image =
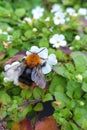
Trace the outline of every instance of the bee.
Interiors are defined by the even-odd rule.
[[[44,76],[42,72],[42,67],[45,66],[45,62],[43,63],[41,63],[41,59],[38,54],[40,52],[36,53],[32,53],[32,51],[30,55],[27,55],[27,57],[21,60],[18,65],[14,65],[8,69],[6,70],[5,75],[8,75],[9,70],[13,69],[15,73],[15,75],[18,75],[18,80],[19,82],[29,86],[33,84],[34,83],[38,86],[42,88],[45,88],[46,84],[46,81]],[[41,52],[43,49],[40,51]]]

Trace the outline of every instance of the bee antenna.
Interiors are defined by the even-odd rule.
[[[37,53],[38,54],[44,50],[45,48],[42,49],[42,50]]]
[[[38,54],[44,50],[45,48],[42,49],[42,50],[37,53],[34,54]],[[32,52],[29,50],[30,53],[34,53]]]
[[[32,52],[29,50],[30,53],[34,53]]]

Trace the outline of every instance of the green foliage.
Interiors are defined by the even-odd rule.
[[[50,101],[48,100],[53,100],[53,98],[51,94],[49,93],[48,93],[44,96],[43,101],[43,102]]]
[[[85,54],[81,52],[73,52],[71,55],[72,60],[73,59],[76,69],[78,72],[79,73],[84,73],[86,71],[87,67],[87,59]]]
[[[42,111],[43,107],[42,103],[37,103],[34,108],[35,111]]]
[[[24,16],[25,14],[25,9],[24,8],[20,8],[19,10],[19,8],[15,10],[16,17],[17,16],[20,18]]]
[[[6,92],[2,91],[0,91],[0,99],[4,105],[6,105],[10,103],[11,101],[10,97]]]
[[[15,121],[19,121],[27,117],[32,118],[33,123],[36,119],[36,113],[43,111],[43,106],[45,102],[50,101],[54,108],[53,116],[54,116],[61,130],[87,130],[87,26],[87,20],[86,15],[77,15],[80,8],[87,8],[87,2],[84,0],[46,0],[16,0],[10,0],[6,1],[1,0],[0,3],[0,120],[6,120],[7,125],[7,129],[11,130],[11,123]],[[55,54],[58,62],[57,64],[53,66],[52,71],[48,74],[44,75],[47,84],[45,89],[43,89],[38,86],[31,85],[26,88],[20,88],[20,85],[17,86],[12,83],[14,82],[4,82],[4,63],[7,61],[17,53],[21,51],[25,51],[29,50],[31,46],[46,47],[48,50],[48,54]],[[62,11],[65,15],[65,23],[56,25],[54,23],[54,19],[55,13],[52,12],[52,5],[56,3],[62,8]],[[67,43],[66,47],[61,47],[57,48],[50,44],[50,38],[55,34],[63,34]],[[34,19],[33,16],[32,11],[36,6],[40,6],[44,8],[43,16],[38,19]],[[69,15],[66,11],[67,7],[71,7],[75,10],[75,14]],[[26,17],[31,19],[29,21],[25,20]],[[59,16],[58,19],[62,19]],[[41,13],[39,11],[38,15]],[[49,108],[48,112],[51,109]]]

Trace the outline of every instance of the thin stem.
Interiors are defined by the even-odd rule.
[[[19,105],[19,107],[26,107],[30,104],[34,104],[39,102],[43,100],[41,99],[37,99],[33,100],[28,100],[23,103],[24,104]]]

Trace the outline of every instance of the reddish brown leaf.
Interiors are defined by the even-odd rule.
[[[70,47],[61,47],[61,49],[65,54],[70,55],[72,51],[68,48]]]
[[[3,102],[0,100],[0,107],[1,107]]]
[[[5,53],[0,52],[0,60],[1,60],[5,57]]]
[[[32,125],[30,121],[31,120],[25,119],[19,122],[15,122],[13,125],[11,130],[34,130],[32,129]]]
[[[18,53],[7,61],[7,62],[4,63],[4,65],[9,64],[11,64],[16,61],[21,61],[24,56],[25,56],[25,52],[20,52]]]
[[[40,121],[37,121],[35,125],[35,130],[59,130],[57,126],[57,124],[53,116],[48,116],[50,117],[46,117]]]
[[[83,25],[83,27],[86,27],[87,25],[87,19],[81,18],[79,18],[79,23],[80,21]]]
[[[6,130],[6,121],[0,121],[0,130]]]

